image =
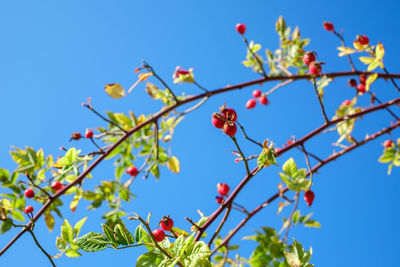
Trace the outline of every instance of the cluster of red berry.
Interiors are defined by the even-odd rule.
[[[220,109],[220,113],[214,112],[212,115],[212,124],[217,128],[222,129],[224,133],[231,137],[235,135],[237,131],[237,127],[235,123],[237,120],[237,114],[235,110],[231,108],[227,108],[224,104]]]
[[[224,201],[224,197],[228,195],[230,189],[228,185],[224,183],[218,183],[217,186],[217,192],[221,195],[216,197],[216,201],[218,204],[222,204]]]
[[[257,89],[252,92],[252,94],[254,98],[249,99],[246,104],[246,107],[247,109],[251,109],[255,107],[256,105],[256,101],[257,97],[261,105],[267,105],[269,102],[267,96],[261,92],[261,91]]]
[[[172,219],[168,216],[164,216],[159,223],[159,224],[162,229],[156,229],[152,231],[152,233],[154,237],[157,242],[162,242],[165,238],[166,235],[165,235],[164,231],[171,231],[174,225],[174,223]]]
[[[358,85],[357,82],[355,79],[349,79],[348,82],[349,86],[356,88],[357,91],[361,94],[365,93],[366,91],[366,83],[367,77],[364,75],[360,75],[359,78],[360,83]]]

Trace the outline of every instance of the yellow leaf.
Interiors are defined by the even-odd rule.
[[[372,57],[359,57],[359,60],[363,63],[367,65],[367,64],[371,64],[375,59]]]
[[[375,53],[375,58],[378,60],[382,59],[385,53],[384,47],[383,46],[381,42],[379,42],[376,48]]]
[[[370,75],[366,81],[366,91],[369,91],[370,85],[377,79],[378,75],[377,73],[373,73],[375,74]]]
[[[138,75],[139,79],[139,82],[141,82],[147,79],[148,79],[148,77],[153,75],[153,73],[149,72],[147,73],[142,73]]]
[[[78,205],[80,198],[81,197],[77,195],[79,194],[75,195],[73,199],[70,204],[70,208],[72,212],[76,212],[75,211]]]
[[[8,199],[3,199],[0,201],[0,205],[6,209],[9,210],[13,210],[13,207],[11,203]]]
[[[125,91],[121,85],[117,83],[112,83],[114,84],[108,84],[104,86],[105,90],[111,98],[118,99],[123,97],[124,95],[125,97]]]
[[[381,63],[379,60],[375,60],[370,64],[369,65],[367,69],[367,71],[370,71],[368,72],[372,71],[378,67]]]
[[[45,217],[45,222],[49,230],[49,232],[52,232],[53,229],[55,224],[55,220],[53,216],[49,213],[44,215]]]
[[[174,156],[170,158],[169,159],[167,163],[167,166],[169,170],[175,173],[179,173],[180,171],[180,163],[178,159]]]
[[[341,57],[345,55],[352,54],[356,52],[357,52],[357,51],[351,48],[347,47],[337,47],[338,50],[342,52],[339,53],[339,57]]]

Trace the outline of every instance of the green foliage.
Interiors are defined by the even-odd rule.
[[[309,189],[311,181],[306,179],[307,176],[306,169],[298,169],[298,168],[293,158],[291,158],[285,162],[282,167],[283,173],[279,173],[281,180],[287,185],[290,190],[297,192],[303,191],[307,191]]]
[[[379,158],[378,161],[381,163],[387,163],[389,164],[388,169],[388,175],[390,175],[393,167],[395,166],[398,167],[400,166],[400,137],[391,147],[387,148],[384,149],[382,154]]]
[[[335,127],[335,128],[340,136],[340,137],[337,141],[338,144],[342,142],[343,140],[347,140],[348,142],[353,143],[353,141],[351,137],[351,134],[354,129],[355,125],[355,122],[359,119],[355,118],[351,118],[353,119],[349,119],[339,122]],[[351,115],[358,112],[362,111],[363,110],[359,107],[355,107],[356,102],[357,104],[358,97],[356,96],[351,100],[351,104],[349,105],[344,105],[342,104],[336,111],[336,115],[332,118],[333,120],[339,118]]]

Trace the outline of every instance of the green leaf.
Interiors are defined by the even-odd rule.
[[[11,214],[12,218],[14,218],[16,220],[23,222],[25,221],[25,217],[22,214],[22,213],[17,210],[13,210]]]
[[[73,241],[73,237],[74,237],[73,233],[73,229],[71,225],[68,221],[69,220],[65,219],[61,227],[61,235],[62,239],[68,243]]]
[[[85,217],[76,223],[73,230],[74,230],[74,236],[77,237],[78,237],[81,229],[85,222],[87,218],[87,216]]]
[[[80,253],[75,250],[74,250],[70,248],[71,249],[67,249],[65,252],[65,255],[68,257],[72,257],[72,258],[76,257],[80,257],[81,255]]]
[[[102,227],[104,235],[106,236],[108,240],[114,243],[116,242],[116,240],[114,236],[114,231],[106,224],[102,224]]]
[[[137,243],[138,243],[142,240],[144,228],[143,230],[143,227],[141,223],[140,225],[136,227],[134,235],[134,237]]]
[[[160,263],[164,260],[165,256],[158,254],[153,251],[149,252],[148,252],[140,256],[137,260],[136,267],[145,267],[156,266],[160,266]]]
[[[296,174],[297,170],[297,166],[293,158],[291,158],[287,160],[282,167],[283,172],[289,176],[289,177],[293,177]]]
[[[67,248],[67,245],[64,240],[59,237],[57,237],[56,240],[56,246],[58,250],[63,251]]]
[[[135,241],[132,235],[124,226],[120,224],[116,224],[114,230],[116,237],[116,241],[118,244],[125,245],[129,245],[134,243]]]
[[[83,236],[74,240],[74,241],[79,247],[81,249],[87,252],[92,252],[104,250],[110,242],[108,241],[106,237],[99,233],[90,232]]]
[[[359,60],[366,65],[368,65],[372,63],[375,59],[376,58],[370,57],[359,57]]]

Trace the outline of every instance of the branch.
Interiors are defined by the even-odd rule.
[[[54,194],[52,199],[48,200],[36,214],[32,219],[33,222],[37,221],[51,205],[54,201],[64,194],[70,188],[82,182],[82,180],[116,148],[133,134],[149,124],[179,107],[197,100],[235,90],[238,90],[265,82],[286,80],[290,79],[297,80],[303,80],[312,78],[309,74],[304,75],[295,75],[290,77],[283,75],[271,77],[265,77],[242,83],[228,86],[201,94],[189,97],[158,112],[151,118],[137,125],[128,131],[116,142],[109,147],[104,153],[101,153],[97,159],[71,183],[66,186],[61,190]],[[395,104],[400,103],[400,98],[393,100],[385,103],[352,115],[346,118],[351,118],[361,116],[370,112]],[[370,72],[336,72],[320,74],[329,77],[345,77],[363,74],[368,75],[373,73]],[[327,125],[326,124],[313,131],[302,139],[303,142],[327,128],[327,127],[344,120],[343,118],[339,118],[332,121]],[[23,229],[23,230],[13,237],[11,241],[3,247],[3,248],[0,252],[0,257],[27,231]],[[209,219],[203,227],[207,228],[215,219],[226,207],[227,202],[226,202]],[[232,201],[247,182],[250,177],[246,176],[235,191],[231,195],[229,199]],[[400,74],[396,74],[378,73],[378,78],[386,78],[400,79]],[[278,156],[298,145],[298,141],[297,141],[279,151]],[[256,168],[251,173],[253,176],[259,170]],[[30,222],[25,225],[29,228],[32,222]],[[195,238],[198,240],[201,235],[199,235]]]
[[[220,223],[215,232],[208,243],[208,247],[210,247],[213,241],[217,235],[218,235],[224,224],[226,222],[231,210],[232,204],[228,206],[226,210],[225,214]]]
[[[323,166],[345,154],[379,137],[384,134],[389,133],[396,128],[400,127],[400,122],[397,122],[391,126],[386,128],[371,135],[367,137],[363,140],[357,143],[352,145],[345,149],[327,158],[313,167],[307,174],[307,177],[311,172],[315,173]],[[249,220],[256,214],[271,203],[281,195],[285,193],[290,190],[286,187],[272,196],[253,210],[231,231],[227,237],[225,237],[221,244],[212,251],[211,255],[213,254],[220,248],[230,241],[230,240]]]
[[[43,253],[44,253],[51,263],[53,267],[57,267],[56,266],[50,255],[45,251],[38,241],[36,237],[32,231],[33,230],[27,230],[31,235],[33,238],[35,243]]]
[[[231,138],[235,144],[245,164],[246,172],[248,176],[250,176],[250,172],[248,164],[247,159],[244,155],[239,145],[238,144],[238,143],[235,136],[232,136]]]

